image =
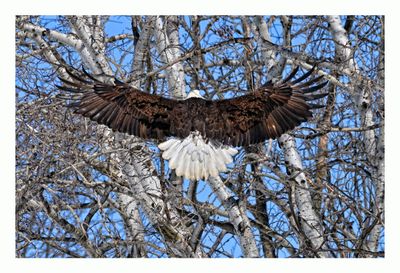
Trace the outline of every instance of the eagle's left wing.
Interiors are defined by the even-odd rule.
[[[122,132],[137,136],[146,139],[163,139],[167,136],[171,136],[171,114],[173,109],[181,104],[181,102],[163,97],[153,94],[146,93],[125,83],[115,80],[115,84],[107,84],[99,81],[83,70],[85,75],[77,76],[68,71],[73,81],[67,80],[60,78],[64,85],[56,87],[71,94],[68,98],[72,101],[68,106],[74,109],[74,113],[80,114],[100,124],[106,125],[114,131]]]

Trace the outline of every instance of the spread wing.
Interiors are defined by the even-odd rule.
[[[78,77],[71,73],[72,81],[62,80],[65,85],[57,87],[72,94],[70,106],[75,109],[75,113],[83,115],[100,124],[104,124],[115,131],[123,132],[143,138],[149,138],[162,140],[167,137],[174,136],[183,138],[189,135],[191,131],[198,130],[205,138],[217,140],[225,144],[236,146],[248,145],[261,142],[266,139],[278,137],[285,132],[294,128],[313,115],[311,110],[320,106],[309,103],[308,101],[323,98],[326,94],[313,94],[313,92],[325,86],[327,82],[320,83],[322,76],[303,82],[312,74],[313,69],[303,75],[297,79],[293,80],[298,70],[297,67],[287,78],[280,83],[274,84],[268,83],[252,93],[236,98],[215,101],[192,98],[185,100],[175,100],[144,92],[116,80],[114,85],[100,82],[84,71],[85,77]]]
[[[268,139],[274,139],[280,136],[284,133],[293,129],[312,116],[312,110],[323,107],[324,106],[308,102],[325,97],[327,93],[314,94],[314,92],[322,88],[328,83],[327,81],[321,82],[323,76],[316,77],[311,79],[309,77],[315,68],[313,68],[295,80],[294,77],[298,71],[298,67],[290,73],[290,75],[279,83],[273,84],[269,82],[251,94],[231,99],[215,101],[215,113],[212,114],[211,122],[207,126],[208,130],[207,135],[211,138],[220,139],[223,143],[235,146],[240,146],[258,143]]]
[[[123,132],[143,138],[161,139],[171,135],[170,131],[171,125],[171,114],[173,109],[179,106],[179,101],[173,100],[156,95],[143,92],[120,81],[116,80],[114,85],[101,82],[96,79],[83,70],[85,78],[79,77],[68,71],[71,77],[74,81],[69,81],[59,78],[65,85],[56,87],[72,94],[70,97],[65,97],[73,101],[68,106],[74,109],[74,113],[80,114],[100,124],[106,125],[114,131]]]

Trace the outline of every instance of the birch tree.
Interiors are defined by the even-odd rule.
[[[184,257],[188,258],[247,257],[273,258],[282,257],[384,257],[384,16],[55,16],[16,16],[16,257]],[[278,81],[297,65],[303,72],[315,66],[316,72],[327,80],[325,107],[315,112],[313,119],[277,139],[247,147],[242,147],[228,171],[205,181],[190,181],[177,177],[162,158],[155,142],[115,132],[79,116],[66,107],[65,95],[54,85],[61,84],[59,78],[71,80],[67,70],[81,71],[82,67],[100,81],[111,83],[117,79],[148,92],[183,100],[190,89],[201,89],[207,99],[220,99],[247,94],[269,80]]]

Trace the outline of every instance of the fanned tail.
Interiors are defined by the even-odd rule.
[[[197,132],[193,132],[189,136],[182,140],[173,138],[166,141],[157,146],[163,151],[162,156],[164,159],[169,160],[169,167],[175,170],[177,176],[182,176],[188,179],[193,180],[207,179],[210,176],[216,177],[221,172],[227,171],[227,165],[233,162],[233,156],[237,154],[238,151],[232,147],[216,145],[210,142],[206,143],[202,136]]]

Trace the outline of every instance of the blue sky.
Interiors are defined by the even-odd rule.
[[[118,17],[112,17],[106,26],[106,31],[108,36],[110,36],[128,32],[130,32],[130,18],[117,16]],[[199,188],[203,190],[198,193],[199,200],[212,200],[216,198],[210,198],[213,194],[211,190],[207,183],[203,183]],[[227,237],[227,248],[231,248],[234,256],[240,256],[241,251],[237,247],[237,243],[232,240],[233,239]],[[117,47],[111,50],[111,54],[117,59],[120,57],[121,51],[119,51]],[[110,213],[109,217],[113,220],[120,221],[117,214],[110,210],[108,213]],[[211,243],[214,239],[211,234],[206,234],[205,242]],[[121,237],[124,238],[123,229],[114,230],[115,227],[111,227],[110,224],[110,229],[116,232],[121,232]],[[209,39],[209,42],[217,41],[217,39],[211,35]],[[277,208],[269,202],[270,208],[268,208],[272,211]],[[339,98],[338,103],[342,103],[346,98]],[[341,124],[344,125],[351,125],[352,120],[347,120],[348,124]],[[302,145],[302,141],[297,139],[298,145]],[[307,158],[308,154],[302,154],[302,158]],[[274,181],[266,181],[266,183],[270,183],[274,186]],[[300,43],[302,42],[301,38],[294,43]],[[49,23],[49,27],[53,27],[51,20]],[[278,23],[276,31],[279,32],[279,25]],[[130,44],[126,44],[126,48],[130,48]],[[277,39],[273,41],[278,44],[279,40]],[[131,61],[127,57],[126,62]],[[312,127],[312,124],[306,125]],[[158,163],[156,159],[155,161],[156,165]],[[276,186],[280,186],[277,182]],[[284,252],[280,254],[285,255]],[[181,35],[185,35],[182,32]],[[332,175],[335,175],[334,171]],[[67,214],[69,212],[63,212]],[[96,219],[94,217],[94,222]],[[84,217],[84,214],[81,215]],[[251,218],[251,215],[248,216]],[[18,78],[17,81],[18,84]],[[187,180],[186,183],[187,186]],[[100,214],[99,217],[100,220]]]
[[[156,3],[152,1],[144,1],[134,5],[131,0],[111,5],[109,1],[97,1],[95,5],[89,1],[78,1],[74,0],[59,2],[52,0],[44,0],[30,1],[22,0],[9,2],[2,9],[3,15],[0,19],[2,23],[4,37],[7,42],[2,45],[2,77],[3,90],[14,90],[15,44],[15,21],[14,14],[73,14],[77,12],[84,14],[121,14],[126,13],[151,14],[296,14],[387,14],[385,33],[391,38],[387,40],[386,47],[387,56],[386,63],[386,122],[387,126],[386,135],[387,151],[385,156],[387,181],[386,189],[387,223],[388,240],[386,248],[388,255],[384,260],[319,260],[306,260],[293,259],[284,261],[280,260],[222,260],[210,262],[195,260],[159,260],[154,263],[148,260],[134,261],[100,261],[54,260],[50,263],[44,259],[33,262],[24,262],[13,259],[4,259],[4,266],[13,271],[39,272],[72,271],[78,272],[83,271],[109,272],[113,270],[125,271],[132,270],[133,267],[143,273],[150,272],[186,272],[188,267],[202,271],[219,270],[263,272],[267,269],[274,272],[278,271],[283,273],[307,270],[313,272],[323,270],[328,273],[353,271],[372,272],[382,271],[388,272],[398,264],[398,253],[400,253],[400,235],[398,231],[399,221],[397,209],[397,203],[399,188],[397,169],[397,162],[399,147],[396,142],[398,134],[397,118],[400,114],[398,103],[400,97],[397,86],[397,68],[399,59],[397,27],[396,1],[383,1],[364,0],[360,6],[360,1],[342,0],[326,2],[317,2],[313,0],[272,2],[255,0],[241,1],[229,1],[229,5],[224,1],[202,0],[189,0],[185,1],[177,0],[164,1]],[[14,92],[4,92],[0,105],[5,123],[1,144],[2,173],[5,180],[1,198],[5,224],[0,226],[1,233],[6,235],[1,250],[2,257],[14,257],[14,231],[15,215],[14,211],[15,171],[15,106],[14,102],[15,96]]]

